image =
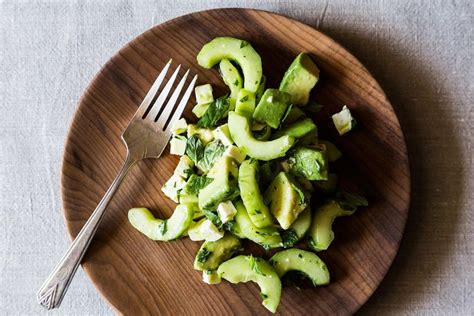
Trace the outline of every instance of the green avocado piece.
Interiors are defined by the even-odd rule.
[[[281,234],[282,242],[284,248],[291,248],[299,241],[303,238],[309,229],[311,222],[312,215],[310,207],[308,207],[300,214],[299,214],[297,218],[288,229]]]
[[[195,208],[190,205],[178,205],[169,219],[165,220],[155,218],[151,212],[146,208],[133,208],[129,210],[128,215],[129,221],[134,228],[152,240],[165,241],[173,240],[179,238],[186,232],[192,221]]]
[[[234,223],[231,232],[237,236],[241,238],[246,238],[260,245],[266,249],[270,249],[274,248],[281,247],[281,239],[280,235],[278,231],[275,227],[271,226],[265,227],[260,228],[254,225],[250,218],[246,209],[242,201],[238,201],[235,205],[237,212],[234,218]]]
[[[238,94],[236,102],[236,106],[235,111],[238,114],[246,117],[249,119],[251,119],[255,109],[256,102],[255,97],[255,93],[249,91],[245,89],[241,89]]]
[[[219,69],[222,76],[224,82],[229,88],[231,92],[229,97],[230,105],[229,110],[234,110],[238,94],[243,85],[243,81],[241,76],[237,68],[227,59],[222,59],[219,64]]]
[[[286,153],[294,143],[295,139],[289,136],[283,136],[277,139],[270,141],[261,141],[254,138],[251,131],[249,122],[247,118],[231,111],[228,118],[229,129],[233,140],[239,148],[252,158],[260,160],[267,161],[285,156]]]
[[[334,233],[332,229],[332,225],[336,217],[347,216],[354,214],[355,209],[344,209],[340,202],[336,200],[328,200],[315,211],[309,231],[309,245],[313,250],[318,251],[327,250],[334,239]]]
[[[321,190],[325,193],[329,194],[335,192],[337,187],[338,179],[338,175],[334,173],[329,173],[328,175],[328,179],[326,180],[318,180],[313,182],[316,186],[318,188]]]
[[[208,177],[212,177],[213,181],[205,187],[199,191],[198,197],[199,209],[216,209],[219,203],[235,198],[239,194],[238,187],[238,167],[232,157],[228,156],[222,156],[216,163],[208,174]]]
[[[306,114],[298,107],[292,106],[291,107],[286,115],[282,121],[283,126],[284,125],[287,125],[295,122],[298,120],[306,118]]]
[[[328,161],[326,152],[324,144],[317,147],[316,146],[310,147],[297,147],[294,151],[290,156],[288,160],[290,171],[293,175],[304,177],[309,180],[328,180]]]
[[[237,63],[242,70],[244,79],[244,88],[254,93],[256,93],[261,82],[262,74],[262,65],[261,58],[249,42],[235,38],[229,37],[217,37],[212,40],[203,46],[197,56],[197,61],[199,65],[207,69],[211,68],[223,59],[228,59]]]
[[[242,200],[250,218],[254,225],[259,228],[269,226],[273,224],[272,217],[268,208],[264,203],[258,184],[259,170],[258,161],[251,159],[252,160],[247,160],[242,163],[239,169],[239,187]]]
[[[320,145],[321,144],[323,144],[327,147],[326,148],[328,159],[329,162],[333,162],[337,160],[341,157],[342,157],[342,154],[336,146],[332,143],[326,140],[319,140]]]
[[[264,199],[274,217],[275,217],[283,229],[288,229],[298,216],[306,207],[308,202],[304,193],[294,182],[289,174],[283,171],[282,170],[275,178],[269,186],[265,194]]]
[[[329,284],[330,280],[329,272],[325,263],[315,254],[309,251],[294,248],[290,249],[284,250],[275,254],[270,260],[270,262],[281,279],[288,271],[297,271],[301,272],[311,280],[314,286]]]
[[[289,93],[291,96],[291,103],[297,105],[305,105],[308,103],[310,92],[319,79],[319,70],[315,64],[308,55],[301,52],[291,64],[285,74],[280,85],[279,90]]]
[[[245,256],[241,255],[233,258],[221,264],[217,271],[220,277],[234,284],[249,281],[256,282],[260,288],[261,296],[263,300],[262,304],[271,312],[275,313],[280,301],[281,295],[281,282],[279,276],[271,265],[261,258],[250,256]]]
[[[275,133],[273,137],[277,138],[282,136],[283,135],[287,135],[296,138],[300,138],[318,129],[317,128],[316,124],[309,118],[307,118],[300,121],[291,124],[276,133]]]
[[[240,240],[227,232],[222,238],[216,241],[207,241],[202,244],[196,255],[194,263],[194,268],[199,271],[206,270],[214,270],[218,268],[221,263],[231,258],[233,254],[239,250],[241,246]]]
[[[277,129],[280,125],[281,119],[282,119],[290,103],[291,96],[287,93],[280,91],[276,89],[267,89],[264,93],[257,106],[253,114],[253,118],[261,123],[265,123],[271,127]]]

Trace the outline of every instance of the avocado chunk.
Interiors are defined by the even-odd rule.
[[[259,168],[258,161],[251,159],[252,160],[247,160],[242,163],[239,169],[239,187],[242,200],[250,218],[254,225],[259,228],[269,226],[273,224],[272,217],[268,208],[264,203],[258,184],[258,172]]]
[[[281,239],[280,235],[278,231],[275,227],[271,226],[265,227],[260,228],[254,225],[250,218],[246,209],[242,201],[238,201],[235,205],[237,212],[235,216],[231,231],[233,233],[237,236],[241,238],[246,238],[260,245],[266,249],[270,249],[274,248],[281,247]]]
[[[213,181],[205,187],[199,191],[198,197],[200,209],[215,209],[222,202],[233,199],[239,194],[237,181],[238,173],[238,167],[232,158],[228,156],[222,156],[212,168],[208,175]]]
[[[295,122],[298,120],[306,118],[306,114],[298,107],[292,105],[288,108],[287,112],[282,120],[282,125],[287,125]]]
[[[338,217],[351,215],[356,211],[359,206],[367,206],[368,204],[366,199],[358,195],[341,192],[339,199],[331,199],[327,201],[317,209],[313,217],[311,226],[309,230],[309,245],[313,250],[318,251],[327,250],[334,239],[334,234],[332,227],[334,220]]]
[[[264,93],[259,102],[253,114],[253,118],[261,123],[265,123],[271,127],[275,129],[279,127],[281,121],[290,103],[291,96],[287,93],[280,91],[276,89],[267,89]]]
[[[217,271],[220,277],[234,284],[238,283],[251,281],[257,283],[260,288],[263,306],[273,313],[275,313],[280,301],[281,295],[281,281],[273,267],[262,258],[241,255],[231,259],[221,264]]]
[[[295,248],[293,249],[284,250],[275,254],[270,260],[270,262],[281,279],[288,271],[297,271],[301,272],[311,280],[314,286],[329,284],[330,278],[329,272],[325,263],[315,254],[311,252]]]
[[[249,157],[256,159],[266,161],[285,156],[286,153],[294,143],[295,139],[289,136],[283,136],[277,139],[270,141],[261,141],[254,138],[251,131],[249,122],[247,118],[233,112],[229,112],[229,116],[228,120],[229,128],[232,138],[238,147],[244,151]]]
[[[288,229],[298,216],[306,207],[308,203],[304,193],[295,183],[289,174],[283,171],[282,170],[275,178],[270,185],[265,193],[264,199],[269,207],[271,212],[284,230]]]
[[[331,142],[324,140],[319,140],[320,145],[321,144],[323,144],[327,147],[326,148],[328,160],[329,162],[333,162],[337,160],[342,157],[342,154],[336,146]]]
[[[300,138],[305,136],[314,131],[317,131],[317,127],[315,123],[309,118],[307,118],[300,121],[291,124],[276,133],[275,133],[273,137],[277,138],[286,135],[296,138]]]
[[[245,89],[241,89],[238,94],[236,104],[235,112],[240,115],[244,116],[249,119],[251,119],[253,114],[255,110],[256,102],[255,97],[255,93],[249,91]]]
[[[165,241],[173,240],[179,238],[185,233],[192,222],[193,215],[195,209],[189,205],[178,205],[169,219],[165,220],[155,218],[151,212],[146,208],[133,208],[129,210],[128,215],[129,221],[134,228],[152,240]]]
[[[284,231],[281,235],[283,246],[285,248],[291,248],[299,241],[303,238],[309,229],[311,224],[311,220],[312,216],[310,207],[308,207],[300,214],[299,214],[297,218],[288,229]]]
[[[291,64],[285,73],[280,85],[279,90],[289,93],[291,96],[291,103],[297,105],[306,105],[308,102],[310,93],[312,89],[316,84],[319,79],[319,70],[315,64],[308,55],[301,52]]]
[[[229,37],[217,37],[203,46],[197,56],[197,61],[199,65],[207,69],[211,68],[223,59],[228,59],[237,63],[242,70],[244,78],[244,88],[254,93],[256,93],[260,84],[262,76],[262,65],[261,58],[249,42],[235,38]]]
[[[199,271],[206,270],[214,270],[218,268],[221,263],[229,259],[234,253],[240,249],[241,244],[239,239],[228,233],[226,233],[223,238],[216,241],[208,241],[204,242],[197,253],[194,263],[194,268]]]
[[[231,92],[229,97],[230,105],[229,111],[235,108],[237,96],[239,92],[243,85],[243,81],[241,76],[237,68],[227,59],[222,59],[219,64],[219,69],[222,76],[224,82],[229,88]]]
[[[310,147],[297,147],[291,155],[288,160],[290,171],[293,175],[304,177],[309,180],[328,180],[328,161],[326,152],[325,145],[319,145],[317,148],[316,146]]]

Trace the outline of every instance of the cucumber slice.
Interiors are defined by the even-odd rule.
[[[265,205],[257,182],[259,166],[257,160],[247,160],[241,163],[239,170],[239,187],[242,200],[250,218],[254,225],[259,228],[269,226],[273,224],[272,216],[267,206]]]
[[[229,110],[234,110],[238,94],[243,85],[243,81],[241,76],[237,68],[227,59],[222,59],[219,64],[219,69],[222,76],[224,82],[229,88],[231,92],[229,97],[230,105]]]
[[[207,241],[203,243],[196,255],[194,263],[194,268],[197,270],[214,270],[218,268],[221,263],[229,259],[234,253],[240,249],[241,244],[239,239],[228,233],[224,235],[224,237],[216,241],[211,242]]]
[[[312,223],[309,232],[309,245],[313,250],[318,251],[327,250],[330,245],[334,239],[334,233],[332,229],[333,222],[337,217],[344,216],[348,216],[353,214],[355,210],[348,210],[344,209],[338,201],[334,200],[329,200],[324,204],[317,209],[313,217]]]
[[[179,238],[185,233],[192,222],[194,212],[194,208],[188,205],[178,205],[170,218],[165,220],[155,218],[151,212],[146,208],[133,208],[129,210],[128,215],[129,222],[140,232],[152,240],[165,241],[173,240]]]
[[[274,314],[280,302],[281,294],[281,281],[273,267],[263,259],[261,258],[249,256],[238,256],[221,264],[217,271],[220,277],[234,284],[238,283],[251,281],[257,283],[260,288],[261,296],[263,300],[262,304]]]
[[[272,141],[260,141],[254,138],[250,129],[249,123],[246,117],[239,115],[234,112],[229,112],[229,128],[232,138],[239,148],[241,148],[249,157],[266,161],[278,158],[283,157],[295,142],[294,138],[287,136],[283,136]]]
[[[277,253],[270,259],[270,263],[274,268],[280,278],[284,276],[288,271],[299,271],[301,272],[311,279],[314,286],[321,285],[325,285],[329,284],[330,278],[329,272],[325,263],[315,254],[311,252],[295,248],[281,251]]]
[[[197,57],[198,64],[203,67],[209,69],[218,63],[223,59],[229,59],[239,64],[244,76],[244,88],[254,93],[256,93],[260,84],[262,76],[262,65],[261,58],[252,46],[246,41],[230,37],[217,37],[203,46]]]
[[[266,249],[270,249],[274,248],[281,247],[282,244],[280,235],[277,229],[272,226],[261,228],[256,227],[251,220],[244,205],[242,201],[238,201],[235,205],[237,212],[235,216],[234,223],[232,230],[233,233],[240,237],[248,239],[260,245]]]

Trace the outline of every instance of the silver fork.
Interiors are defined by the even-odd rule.
[[[171,115],[186,82],[189,73],[189,69],[182,78],[163,109],[163,105],[172,89],[181,66],[179,65],[152,105],[151,104],[159,89],[171,64],[171,59],[158,76],[148,92],[140,106],[122,135],[122,139],[127,149],[127,154],[124,164],[108,190],[63,257],[37,293],[38,303],[49,310],[59,306],[80,263],[100,223],[106,208],[127,173],[139,160],[147,158],[159,158],[166,146],[172,134],[171,127],[180,117],[190,97],[197,79],[197,74],[192,80],[181,99],[173,115]]]

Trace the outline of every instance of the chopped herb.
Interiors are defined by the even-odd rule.
[[[248,97],[249,99],[248,95],[245,96],[240,99],[240,102],[244,102],[248,101]]]
[[[241,41],[240,48],[243,48],[249,45],[250,44],[246,41]]]
[[[205,217],[211,221],[216,227],[220,229],[221,228],[223,224],[218,215],[212,211],[203,209],[202,211]]]
[[[236,86],[238,86],[240,82],[238,81],[240,80],[236,79],[233,84]]]
[[[224,224],[223,223],[223,227],[226,231],[233,232],[235,231],[235,227],[236,223],[235,221],[230,221],[228,222]]]
[[[281,237],[282,239],[283,246],[284,248],[288,248],[292,247],[297,243],[299,239],[297,234],[295,230],[291,228],[283,232]]]
[[[302,254],[298,254],[298,257],[302,259],[303,257],[303,255]]]
[[[193,135],[187,139],[186,148],[185,152],[188,157],[196,164],[199,160],[201,160],[204,154],[204,150],[205,148],[202,142],[198,137],[197,135]]]
[[[266,276],[260,269],[258,264],[261,259],[260,258],[256,258],[251,255],[250,256],[249,263],[252,270],[258,274],[265,276]]]
[[[184,191],[189,194],[198,194],[200,190],[207,186],[209,184],[214,180],[204,175],[200,176],[193,174],[189,179],[184,188]]]
[[[209,257],[212,253],[206,248],[204,248],[198,252],[197,257],[197,261],[201,263],[202,263],[206,262]]]
[[[216,140],[206,145],[204,150],[202,159],[197,163],[200,169],[201,169],[205,172],[209,171],[215,163],[219,157],[221,157],[225,150],[225,146],[218,140]]]
[[[167,230],[167,221],[163,221],[163,222],[159,227],[159,231],[162,236],[165,234],[166,234]]]
[[[255,212],[257,214],[262,214],[262,211],[258,209],[256,209]]]
[[[226,116],[228,112],[230,104],[227,96],[223,96],[210,103],[206,111],[197,124],[199,127],[206,128],[212,128],[216,126],[217,122]]]
[[[263,293],[260,293],[260,295],[263,301],[264,300],[268,298],[268,297],[269,296]]]
[[[299,201],[298,200],[299,205],[300,205],[304,204],[306,199],[305,198],[305,193],[297,186],[292,183],[292,188],[298,193]]]

